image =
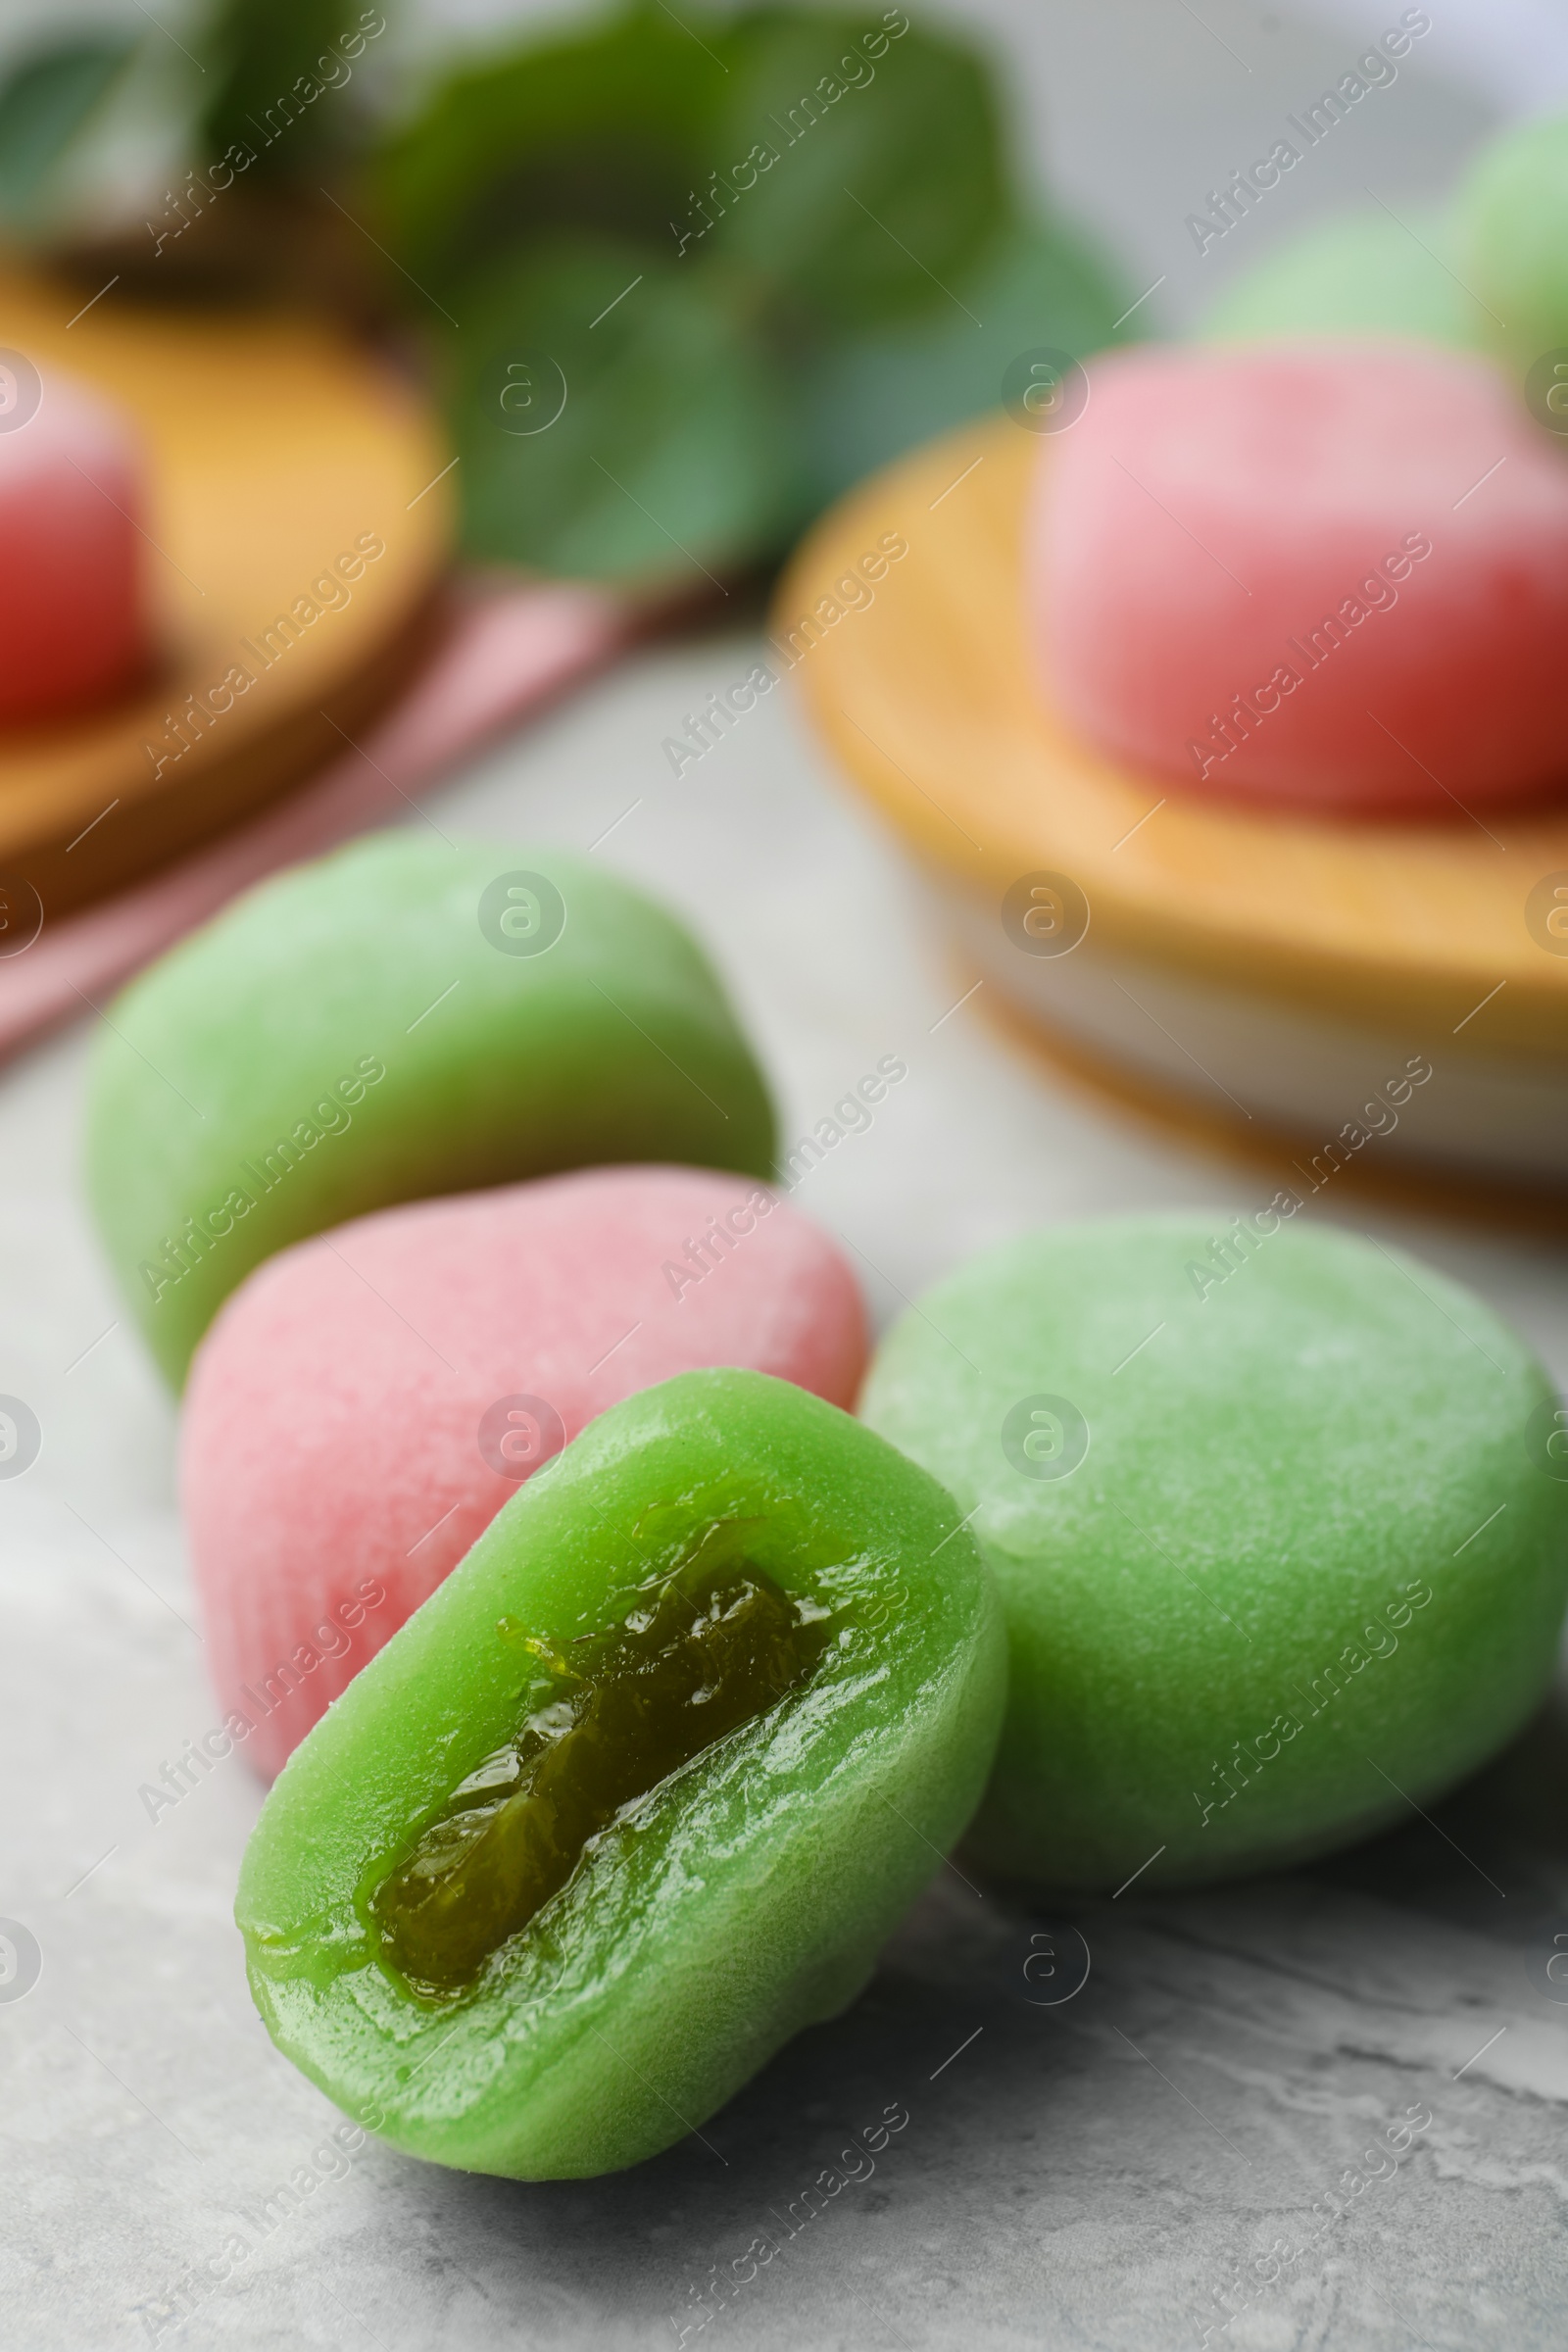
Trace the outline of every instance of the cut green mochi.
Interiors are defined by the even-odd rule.
[[[1457,267],[1473,299],[1470,305],[1476,335],[1504,357],[1536,396],[1532,403],[1539,420],[1560,433],[1568,419],[1562,397],[1546,406],[1546,395],[1568,384],[1568,364],[1558,372],[1548,363],[1568,360],[1568,116],[1560,113],[1510,126],[1483,148],[1460,186],[1455,202]],[[1531,381],[1545,362],[1544,378],[1539,387]]]
[[[944,1281],[887,1337],[860,1402],[863,1418],[942,1480],[973,1526],[1002,1592],[1010,1655],[1009,1702],[996,1772],[971,1836],[972,1851],[1004,1875],[1082,1890],[1199,1881],[1305,1858],[1402,1821],[1478,1764],[1524,1722],[1550,1682],[1568,1580],[1568,1465],[1549,1456],[1554,1396],[1539,1364],[1484,1303],[1423,1263],[1334,1230],[1292,1224],[1297,1197],[1285,1193],[1251,1220],[1134,1219],[1055,1229],[996,1248]]]
[[[1399,220],[1383,210],[1363,210],[1317,223],[1284,242],[1230,281],[1198,325],[1200,341],[1274,340],[1322,336],[1410,337],[1462,349],[1480,342],[1474,310],[1448,265],[1452,231],[1447,214],[1437,208],[1401,207]]]
[[[290,1758],[268,1799],[244,1861],[237,1905],[255,1999],[277,2045],[335,2101],[408,2152],[464,2169],[528,2179],[591,2176],[637,2163],[696,2129],[798,2029],[839,2011],[866,1983],[881,1943],[970,1816],[988,1777],[1004,1702],[1005,1653],[999,1605],[972,1539],[938,1484],[848,1415],[785,1382],[743,1370],[683,1374],[611,1408],[512,1497],[455,1572],[362,1672]]]
[[[284,1246],[375,1208],[595,1163],[669,1162],[769,1174],[774,1121],[763,1079],[707,959],[675,919],[623,883],[564,851],[387,833],[292,871],[251,893],[132,984],[114,1006],[98,1042],[90,1085],[86,1163],[91,1200],[122,1287],[159,1363],[176,1386],[215,1310],[253,1267]]]
[[[411,1988],[436,1994],[463,1990],[475,1982],[486,1960],[567,1884],[589,1840],[697,1755],[764,1712],[808,1678],[828,1638],[832,1612],[795,1600],[746,1557],[750,1522],[720,1525],[680,1569],[638,1597],[619,1625],[602,1636],[578,1636],[565,1656],[550,1655],[551,1695],[515,1736],[466,1780],[402,1863],[378,1884],[370,1899],[386,1958]]]

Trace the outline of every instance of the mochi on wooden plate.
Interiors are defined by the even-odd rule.
[[[143,595],[142,461],[133,431],[114,405],[95,390],[51,368],[41,375],[20,352],[0,352],[0,723],[23,725],[74,714],[105,700],[130,683],[149,658]]]
[[[1568,706],[1560,680],[1568,628],[1568,458],[1486,361],[1410,344],[1324,343],[1236,349],[1136,349],[1093,364],[1089,404],[1072,428],[1046,440],[1030,526],[1032,627],[1049,693],[1073,727],[1110,759],[1192,790],[1332,810],[1432,814],[1552,787],[1568,772]]]

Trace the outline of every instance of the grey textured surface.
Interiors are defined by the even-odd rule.
[[[172,1493],[173,1414],[119,1313],[77,1200],[74,1156],[86,1035],[73,1034],[15,1069],[0,1088],[2,1389],[28,1398],[45,1430],[34,1468],[0,1485],[5,1845],[0,1911],[29,1926],[44,1953],[36,1988],[0,2011],[5,2304],[28,2352],[126,2344],[533,2347],[707,2346],[1110,2346],[1183,2352],[1250,2295],[1218,2344],[1386,2348],[1556,2345],[1564,2333],[1568,2018],[1544,1972],[1568,1914],[1565,1729],[1551,1720],[1437,1817],[1313,1874],[1181,1899],[1124,1896],[1072,1919],[1027,1914],[946,1869],[857,2008],[794,2045],[703,2136],[621,2180],[528,2188],[443,2175],[370,2144],[332,2154],[333,2110],[271,2050],[250,2007],[228,1904],[258,1788],[233,1757],[153,1824],[136,1792],[218,1715],[204,1677]],[[904,1054],[909,1078],[800,1186],[799,1203],[845,1236],[882,1318],[965,1251],[1035,1221],[1160,1203],[1250,1206],[1254,1182],[1052,1088],[977,1018],[883,843],[828,786],[780,696],[675,784],[658,744],[703,692],[745,671],[753,649],[740,637],[648,657],[431,805],[441,827],[589,845],[685,908],[712,941],[780,1083],[787,1134],[803,1133],[882,1054]],[[1568,1268],[1558,1255],[1341,1203],[1344,1214],[1475,1283],[1568,1374]],[[908,2124],[806,2224],[801,2195],[891,2103]],[[1345,2177],[1410,2108],[1432,2117],[1389,2174],[1357,2192]],[[719,2309],[703,2300],[714,2265],[734,2279],[754,2237],[791,2226],[798,2230]]]
[[[1555,1714],[1437,1816],[1304,1877],[1034,1917],[945,1870],[851,2013],[802,2038],[704,2132],[627,2179],[531,2188],[440,2174],[371,2144],[333,2151],[334,2111],[271,2050],[250,2007],[228,1906],[258,1789],[233,1757],[153,1824],[137,1789],[214,1720],[172,1496],[174,1416],[120,1314],[79,1204],[75,1168],[85,1031],[37,1053],[0,1079],[0,1390],[26,1397],[43,1424],[43,1454],[24,1477],[0,1482],[0,1912],[37,1936],[43,1973],[24,1999],[0,2001],[0,2309],[20,2352],[111,2352],[118,2346],[539,2347],[1199,2347],[1395,2352],[1560,2345],[1568,2303],[1568,2016],[1545,1973],[1555,1934],[1568,1937],[1568,1725]],[[976,1247],[1038,1221],[1158,1204],[1250,1208],[1256,1185],[1054,1086],[993,1038],[882,841],[829,787],[780,694],[676,784],[658,748],[705,693],[743,674],[754,649],[739,636],[643,659],[431,805],[441,826],[583,846],[686,910],[716,951],[777,1079],[792,1139],[887,1052],[906,1055],[909,1079],[804,1183],[798,1199],[858,1252],[879,1317]],[[1174,2],[1079,9],[987,8],[1018,45],[1020,102],[1044,115],[1066,180],[1148,270],[1176,318],[1206,289],[1180,241],[1181,215],[1266,122],[1341,67],[1345,39],[1210,4],[1201,13],[1253,66],[1249,75]],[[1369,175],[1382,192],[1443,179],[1482,115],[1409,72],[1257,228],[1271,237]],[[1557,1253],[1331,1201],[1326,1207],[1475,1283],[1568,1376],[1568,1267]],[[909,2120],[808,2222],[803,2193],[889,2105]],[[1431,2118],[1379,2180],[1362,2156],[1412,2109]],[[743,2285],[750,2244],[769,2231],[781,2246]]]

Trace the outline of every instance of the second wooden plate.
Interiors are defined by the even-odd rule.
[[[120,888],[297,784],[391,695],[433,632],[428,606],[450,543],[445,449],[423,402],[372,359],[323,330],[289,317],[200,316],[119,303],[112,287],[83,313],[80,291],[46,279],[0,275],[0,344],[96,384],[123,405],[139,429],[148,458],[145,574],[161,660],[156,673],[119,702],[63,723],[0,732],[0,870],[21,900],[11,918],[24,920],[29,889],[50,917]],[[223,683],[237,665],[253,682],[237,693]]]
[[[1568,1172],[1568,809],[1535,805],[1441,823],[1347,823],[1298,814],[1246,811],[1112,766],[1068,732],[1049,704],[1025,618],[1021,541],[1030,471],[1054,447],[1000,417],[942,439],[861,486],[815,527],[785,577],[775,614],[775,640],[836,760],[895,826],[927,874],[968,957],[1010,1007],[1124,1091],[1186,1098],[1239,1130],[1323,1150],[1330,1170],[1378,1161],[1550,1188]]]

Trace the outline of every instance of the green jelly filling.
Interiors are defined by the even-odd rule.
[[[471,1772],[368,1901],[385,1958],[412,1988],[428,1996],[457,1994],[471,1986],[489,1957],[568,1883],[590,1839],[688,1762],[765,1712],[808,1678],[826,1646],[829,1612],[784,1592],[761,1569],[733,1562],[664,1580],[607,1634],[581,1637],[582,1660],[571,1664],[532,1642],[558,1681],[558,1695],[526,1718],[518,1734]]]

